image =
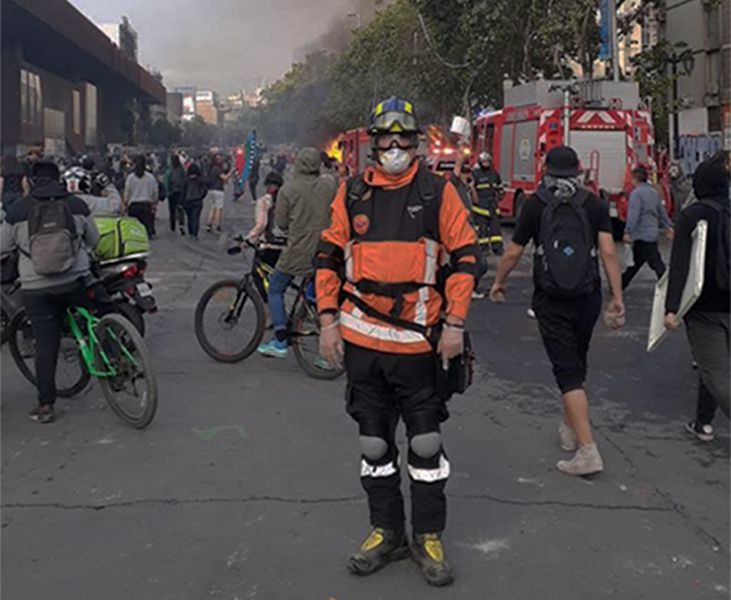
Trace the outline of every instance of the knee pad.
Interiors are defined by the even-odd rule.
[[[439,432],[431,432],[427,433],[419,434],[411,438],[409,443],[411,449],[418,457],[426,459],[436,456],[439,452],[442,446],[441,436]]]
[[[381,437],[361,435],[360,440],[361,452],[365,458],[371,461],[375,461],[381,459],[386,455],[388,448],[387,442]]]

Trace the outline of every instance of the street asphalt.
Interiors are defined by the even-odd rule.
[[[429,589],[410,560],[391,565],[368,579],[348,575],[344,560],[368,532],[367,508],[360,484],[356,426],[344,412],[344,380],[321,382],[307,378],[292,358],[282,361],[253,357],[235,366],[213,363],[198,346],[193,331],[193,310],[202,292],[212,281],[246,271],[243,258],[226,256],[227,238],[243,230],[253,208],[249,198],[227,208],[226,235],[203,234],[198,244],[168,233],[162,209],[149,272],[161,311],[148,318],[148,339],[161,387],[157,420],[144,432],[125,427],[106,406],[97,384],[75,399],[59,401],[60,420],[43,427],[26,418],[35,393],[18,373],[6,348],[2,352],[2,600],[247,600],[405,600],[409,599],[590,600],[602,598],[667,600],[723,599],[729,597],[729,433],[724,416],[717,418],[718,439],[707,445],[686,438],[682,424],[693,415],[696,381],[684,334],[674,333],[653,356],[645,353],[654,275],[643,271],[627,293],[628,326],[618,333],[598,324],[591,353],[589,385],[593,421],[607,471],[592,479],[576,479],[557,473],[560,400],[534,322],[526,317],[532,290],[527,260],[512,280],[506,305],[475,302],[469,323],[478,355],[476,382],[466,396],[453,398],[444,434],[452,466],[446,548],[458,576],[452,588]]]

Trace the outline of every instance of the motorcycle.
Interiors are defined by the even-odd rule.
[[[144,315],[157,312],[157,307],[150,283],[146,281],[144,276],[147,266],[145,258],[132,258],[115,261],[95,264],[91,271],[101,284],[100,293],[104,294],[103,302],[111,306],[110,311],[119,313],[132,323],[142,336],[145,331]]]

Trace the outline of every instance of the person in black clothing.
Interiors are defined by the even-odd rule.
[[[728,283],[729,271],[729,222],[731,218],[729,194],[729,168],[723,152],[698,165],[693,178],[693,190],[698,201],[683,209],[678,219],[671,259],[666,306],[665,328],[675,330],[680,325],[677,316],[689,272],[694,231],[701,220],[708,222],[704,285],[700,296],[684,319],[693,356],[698,365],[700,380],[696,418],[686,425],[686,431],[701,441],[712,441],[714,433],[711,423],[718,406],[728,418],[731,392],[729,315],[731,300]]]
[[[589,293],[565,299],[559,297],[542,288],[541,272],[544,268],[543,253],[537,250],[534,257],[534,289],[533,306],[545,348],[552,365],[555,378],[563,397],[564,417],[559,426],[560,446],[566,452],[577,452],[571,460],[558,462],[557,469],[572,475],[589,475],[603,470],[603,462],[594,441],[589,420],[589,406],[585,383],[587,372],[587,356],[594,327],[600,314],[602,303],[601,280],[596,257],[591,264],[593,284]],[[612,227],[607,205],[594,195],[587,192],[583,207],[593,235],[593,254],[600,254],[611,288],[612,298],[607,312],[614,317],[616,326],[620,326],[624,317],[620,270],[619,263],[612,235]],[[499,265],[490,296],[492,302],[504,302],[505,281],[520,260],[527,244],[532,240],[538,249],[541,244],[541,226],[546,203],[536,194],[532,194],[527,200],[521,213],[511,242]],[[554,201],[568,202],[579,197],[581,186],[579,159],[574,150],[568,147],[556,147],[547,154],[545,175],[540,185]]]
[[[257,188],[260,176],[260,171],[261,157],[259,153],[258,149],[255,149],[251,168],[249,176],[249,186],[252,197],[252,201],[256,202],[257,198]]]
[[[477,193],[478,202],[472,208],[478,227],[479,244],[490,248],[495,255],[502,255],[504,250],[500,219],[499,199],[502,192],[502,183],[499,173],[494,168],[491,155],[484,151],[479,157],[479,161],[472,174],[474,187]]]
[[[193,240],[197,240],[200,227],[200,217],[202,212],[204,199],[208,192],[208,187],[206,183],[205,178],[197,164],[193,163],[189,168],[187,174],[187,178],[182,195],[182,204],[186,214],[189,234]]]
[[[9,210],[13,203],[29,192],[29,187],[28,180],[22,166],[14,155],[7,155],[2,158],[2,162],[0,175],[2,176],[2,205],[4,210]]]
[[[0,254],[5,255],[15,251],[19,251],[19,263],[18,268],[23,300],[35,339],[35,370],[38,381],[38,405],[29,413],[32,420],[41,423],[52,423],[55,419],[54,405],[56,398],[56,370],[61,342],[63,325],[67,308],[75,306],[88,306],[89,300],[87,292],[86,280],[91,271],[90,252],[99,242],[99,233],[86,203],[79,197],[69,194],[61,183],[58,166],[49,160],[39,160],[34,163],[32,174],[32,192],[14,203],[6,216],[0,237]],[[78,239],[78,245],[71,266],[62,272],[41,274],[37,272],[31,248],[32,219],[40,210],[40,204],[52,201],[65,203],[72,218],[71,224]]]
[[[186,182],[187,176],[184,168],[177,154],[172,154],[170,160],[170,168],[167,172],[165,178],[165,182],[167,193],[170,223],[170,230],[175,232],[176,222],[179,224],[179,230],[181,235],[185,236],[185,214],[182,201],[182,197]]]
[[[283,175],[287,165],[287,158],[285,154],[279,154],[276,159],[273,169],[275,171],[281,175]]]

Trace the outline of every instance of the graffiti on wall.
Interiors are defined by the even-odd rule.
[[[712,132],[712,133],[701,135],[680,135],[677,152],[677,159],[681,163],[684,173],[689,174],[693,173],[698,165],[704,160],[724,148],[723,134],[720,132]]]

